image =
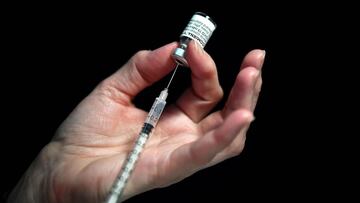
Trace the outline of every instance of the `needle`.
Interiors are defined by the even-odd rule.
[[[177,70],[179,66],[179,64],[177,64],[174,71],[173,72],[173,73],[170,79],[166,88],[167,89],[168,89],[172,81]]]

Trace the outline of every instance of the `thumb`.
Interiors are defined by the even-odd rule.
[[[107,89],[116,90],[116,93],[112,94],[113,99],[126,103],[130,103],[133,97],[137,95],[141,91],[155,82],[159,80],[170,72],[175,67],[175,63],[171,57],[171,52],[177,47],[177,43],[173,42],[157,49],[152,51],[140,51],[130,58],[130,60],[116,72],[102,82],[99,88],[103,88]]]

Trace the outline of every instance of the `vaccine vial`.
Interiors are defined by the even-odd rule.
[[[180,36],[179,46],[174,51],[172,55],[172,56],[176,62],[180,65],[184,66],[188,66],[188,63],[186,59],[186,53],[188,45],[191,40],[195,40],[203,49],[211,36],[216,27],[216,23],[207,15],[204,13],[200,12],[196,12],[192,17],[188,24]]]

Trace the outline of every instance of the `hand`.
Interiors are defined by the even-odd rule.
[[[105,198],[125,159],[132,147],[146,117],[147,112],[137,108],[132,103],[132,99],[141,91],[172,71],[174,63],[170,56],[178,44],[172,43],[153,51],[140,51],[129,60],[121,69],[98,85],[92,93],[80,103],[60,127],[52,141],[43,149],[14,190],[10,198],[10,202],[102,202]],[[176,103],[167,106],[156,128],[150,138],[140,158],[124,192],[125,199],[148,190],[169,185],[179,181],[201,169],[211,166],[240,153],[244,146],[246,132],[253,118],[253,111],[255,107],[262,81],[261,76],[261,69],[266,52],[259,50],[251,51],[245,58],[225,106],[223,110],[207,115],[222,97],[223,93],[219,83],[215,64],[209,55],[195,43],[191,42],[188,51],[188,60],[192,73],[192,86],[186,90]]]

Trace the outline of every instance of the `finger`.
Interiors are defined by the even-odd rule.
[[[254,105],[254,96],[255,92],[254,87],[256,83],[257,75],[262,74],[258,72],[261,71],[264,61],[266,52],[263,50],[258,50],[258,49],[250,52],[246,55],[242,63],[240,70],[241,70],[237,77],[235,84],[231,91],[227,102],[222,112],[225,117],[235,110],[239,108],[243,108],[251,110],[255,108]],[[252,70],[247,69],[252,66]],[[258,70],[257,73],[254,69]]]
[[[240,133],[235,138],[230,145],[221,152],[217,154],[215,158],[211,161],[211,165],[218,163],[230,157],[238,155],[243,149],[245,144],[247,129],[248,131],[249,126],[244,127]],[[251,103],[250,108],[253,113],[254,110],[258,99],[262,84],[262,81],[261,72],[258,78],[255,82],[255,83],[251,99]]]
[[[204,136],[200,137],[198,140],[183,146],[179,148],[170,155],[169,160],[170,165],[169,166],[171,171],[195,171],[203,167],[207,164],[220,152],[228,146],[244,127],[248,125],[252,121],[253,117],[251,112],[246,110],[239,110],[234,112],[229,116],[219,128],[208,133]]]
[[[247,126],[243,128],[239,134],[235,137],[231,144],[222,151],[216,155],[214,159],[207,165],[209,166],[213,165],[231,157],[235,156],[239,154],[240,154],[244,147],[246,138],[246,134],[250,126],[251,125],[247,125]],[[254,92],[252,98],[251,108],[251,112],[253,112],[255,108],[260,91],[262,83],[261,73],[258,78],[255,82]]]
[[[200,121],[216,104],[222,97],[223,93],[222,89],[219,84],[218,77],[215,64],[211,57],[194,41],[192,41],[189,46],[187,54],[187,59],[192,72],[191,76],[192,82],[192,87],[186,90],[183,95],[179,98],[177,102],[177,106],[195,122]]]
[[[177,43],[173,42],[157,49],[153,51],[140,51],[135,54],[126,64],[115,73],[108,78],[103,81],[98,87],[99,90],[105,92],[108,96],[117,101],[125,103],[131,103],[132,98],[145,88],[149,86],[163,77],[169,73],[175,67],[175,63],[171,57],[171,52],[177,47]]]
[[[261,73],[256,69],[252,67],[249,67],[242,70],[241,71],[238,76],[234,88],[232,88],[238,90],[231,92],[227,103],[222,111],[218,111],[213,113],[209,115],[200,122],[199,125],[202,131],[203,132],[207,132],[213,129],[218,127],[223,121],[226,116],[230,114],[234,111],[238,109],[242,109],[253,110],[257,100],[260,91],[261,85]]]
[[[228,116],[229,115],[234,111],[238,109],[242,108],[246,109],[250,111],[251,110],[251,106],[253,101],[255,84],[259,76],[260,72],[256,68],[252,67],[248,67],[241,70],[237,77],[234,85],[231,91],[228,99],[223,110],[222,111],[224,117]]]
[[[241,70],[236,80],[235,84],[230,93],[229,98],[222,112],[222,117],[226,117],[238,109],[245,109],[249,110],[254,111],[262,84],[261,71],[263,65],[266,51],[260,50],[253,50],[246,55],[241,66]],[[239,135],[236,136],[230,145],[221,152],[217,154],[215,158],[211,161],[210,165],[217,163],[232,156],[239,154],[242,150],[244,146],[245,140],[245,136],[249,126],[246,126]],[[208,129],[212,127],[207,123],[205,123]],[[219,122],[214,122],[213,121],[214,125],[218,125]]]
[[[238,135],[229,146],[220,153],[217,156],[219,157],[215,158],[219,160],[215,161],[215,162],[223,160],[227,158],[229,158],[229,156],[235,156],[239,154],[242,150],[244,146],[245,142],[246,134],[249,127],[248,125],[245,129],[244,127],[242,134]],[[256,106],[256,105],[260,91],[261,90],[262,80],[261,73],[258,78],[255,82],[255,83],[252,95],[250,108],[252,112],[253,112]]]
[[[254,67],[259,70],[261,70],[263,65],[266,53],[265,50],[256,49],[249,52],[245,57],[241,65],[240,69],[243,69],[247,67]]]

